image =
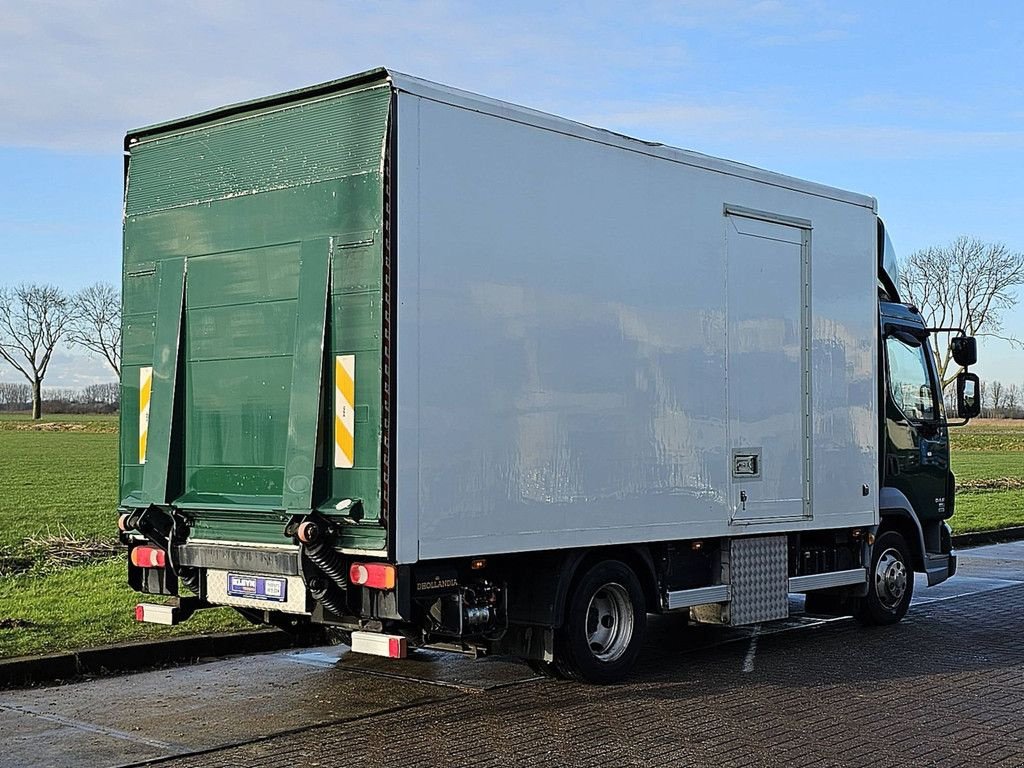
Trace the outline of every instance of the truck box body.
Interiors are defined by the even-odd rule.
[[[654,145],[379,69],[341,81],[130,133],[125,222],[121,506],[171,505],[189,515],[191,541],[289,546],[283,527],[293,515],[315,510],[339,523],[339,549],[408,563],[452,557],[874,525],[879,521],[876,213],[873,199],[677,149]]]

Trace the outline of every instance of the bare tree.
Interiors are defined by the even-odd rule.
[[[1004,406],[1008,417],[1014,417],[1021,399],[1021,391],[1017,384],[1012,384],[1006,387],[1004,399]]]
[[[84,388],[83,393],[84,400],[88,403],[93,404],[114,405],[118,405],[120,394],[118,383],[108,382],[106,383],[89,385]]]
[[[41,418],[41,387],[55,347],[65,336],[71,317],[71,302],[60,289],[51,285],[23,284],[11,289],[7,288],[0,290],[0,355],[28,380],[32,391],[32,418]]]
[[[42,390],[42,398],[44,402],[51,403],[55,403],[64,406],[81,402],[84,397],[83,392],[72,388],[65,387],[63,388],[47,388]]]
[[[1003,406],[1004,388],[1003,383],[997,380],[993,380],[990,387],[991,395],[991,399],[990,403],[992,411],[999,411]]]
[[[118,376],[120,374],[121,334],[121,294],[109,283],[99,282],[85,288],[73,297],[73,321],[70,327],[68,337],[70,342],[102,356]]]
[[[24,383],[0,382],[0,404],[10,410],[16,410],[22,407],[30,401],[31,391],[29,385]]]
[[[946,412],[951,414],[957,412],[957,395],[954,388],[948,388],[943,392],[944,408]],[[982,393],[982,399],[984,396]]]
[[[1012,252],[1002,243],[987,243],[976,238],[961,236],[948,245],[928,248],[911,254],[901,265],[900,291],[904,299],[916,305],[935,327],[961,327],[970,335],[1001,338],[1016,346],[1024,346],[1019,339],[1002,334],[1002,313],[1016,304],[1015,288],[1024,284],[1024,253]],[[941,348],[937,333],[932,340],[943,389],[955,379],[961,369],[952,362],[948,346]]]

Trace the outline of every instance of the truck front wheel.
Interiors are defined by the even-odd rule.
[[[867,595],[857,600],[854,615],[859,622],[866,625],[882,625],[893,624],[901,620],[908,610],[913,593],[914,577],[908,548],[902,535],[895,531],[886,531],[875,539],[868,576],[869,582]]]
[[[646,628],[646,606],[642,588],[633,570],[620,560],[605,560],[597,563],[584,574],[570,594],[564,624],[556,635],[555,666],[562,676],[591,683],[606,684],[616,682],[628,673],[640,652]]]

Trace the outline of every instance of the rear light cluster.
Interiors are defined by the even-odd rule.
[[[389,590],[394,588],[396,583],[396,569],[394,565],[383,563],[354,563],[350,566],[349,575],[351,583],[376,589]]]
[[[146,568],[164,568],[166,565],[166,553],[161,549],[155,547],[145,546],[136,546],[131,551],[130,557],[131,563],[137,567]]]

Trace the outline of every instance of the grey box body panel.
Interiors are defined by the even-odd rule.
[[[681,151],[648,145],[512,106],[396,76],[398,184],[396,543],[398,561],[624,543],[869,525],[878,521],[877,493],[862,495],[862,485],[877,487],[876,218],[872,199]],[[758,478],[733,477],[733,454],[758,449]]]

